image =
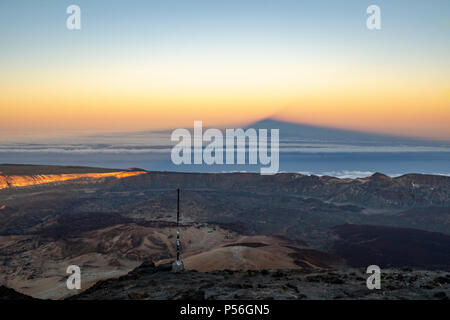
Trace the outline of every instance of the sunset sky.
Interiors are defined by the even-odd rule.
[[[1,0],[0,6],[0,134],[3,139],[29,135],[46,136],[103,132],[148,130],[192,126],[194,120],[202,120],[205,126],[240,126],[268,117],[302,123],[383,133],[450,140],[450,1],[399,1],[364,0],[334,1],[263,1],[238,0],[192,1],[99,1],[72,0],[68,1],[20,1]],[[381,7],[382,29],[375,31],[366,29],[366,7],[374,3]],[[82,29],[77,31],[66,30],[66,7],[72,4],[80,5]]]

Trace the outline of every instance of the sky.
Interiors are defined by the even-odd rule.
[[[395,135],[450,140],[450,1],[401,0],[293,1],[282,0],[148,1],[57,0],[33,1],[1,0],[0,8],[0,140],[31,136],[50,137],[69,134],[84,134],[191,127],[194,120],[203,120],[204,126],[231,127],[241,126],[269,117],[285,121]],[[71,3],[81,7],[81,30],[67,30],[66,25],[66,9]],[[366,7],[376,3],[381,9],[381,30],[368,30],[366,26]]]

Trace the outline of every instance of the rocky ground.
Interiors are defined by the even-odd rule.
[[[434,280],[442,276],[438,271],[404,271],[398,268],[408,267],[418,270],[450,270],[450,177],[412,174],[394,178],[379,174],[360,179],[342,179],[285,173],[269,176],[247,173],[208,174],[163,172],[146,172],[136,169],[124,170],[126,177],[115,175],[113,169],[74,167],[0,165],[0,175],[8,186],[0,190],[0,284],[39,299],[65,299],[76,293],[65,287],[67,265],[76,264],[82,269],[82,288],[87,290],[80,298],[129,298],[168,299],[184,298],[184,294],[206,299],[277,298],[340,299],[357,298],[446,298],[449,284]],[[163,265],[175,256],[175,238],[176,188],[181,185],[181,232],[182,258],[188,271],[176,276],[160,268],[146,267],[130,272],[145,260]],[[368,291],[365,286],[366,275],[357,268],[377,264],[385,271],[382,291]],[[98,282],[105,279],[111,295],[87,289]],[[75,174],[94,174],[96,177],[65,180]],[[105,284],[101,281],[93,290]],[[289,271],[263,271],[272,269]]]
[[[381,290],[369,290],[366,286],[367,274],[361,269],[323,270],[270,270],[248,271],[219,271],[204,273],[193,271],[186,271],[176,274],[171,272],[169,263],[157,267],[152,263],[145,263],[128,274],[117,279],[102,281],[80,294],[69,299],[86,300],[131,299],[135,300],[168,299],[210,300],[219,299],[236,299],[240,300],[251,299],[311,299],[318,300],[341,299],[450,299],[450,273],[442,271],[429,271],[405,269],[392,269],[382,270],[381,285]]]
[[[0,286],[0,300],[38,300],[34,298],[20,293],[16,291],[15,290],[4,286]]]

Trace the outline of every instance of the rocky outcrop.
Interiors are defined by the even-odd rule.
[[[435,271],[426,271],[406,269],[390,269],[382,270],[382,286],[380,290],[369,290],[366,285],[367,274],[361,269],[329,270],[292,270],[220,271],[205,273],[186,271],[175,274],[170,271],[170,264],[158,267],[151,263],[145,263],[128,274],[119,278],[99,282],[84,292],[69,299],[78,300],[151,300],[155,299],[182,300],[203,300],[278,299],[317,299],[321,300],[340,299],[449,299],[448,294],[450,290],[450,273]]]

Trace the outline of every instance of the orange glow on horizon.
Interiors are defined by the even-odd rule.
[[[43,184],[67,181],[71,180],[86,179],[97,179],[112,178],[121,179],[135,176],[145,174],[148,172],[144,171],[121,171],[119,172],[97,173],[69,174],[56,174],[44,175],[22,176],[4,176],[0,175],[0,190],[2,189],[14,187],[23,187]]]
[[[434,92],[411,92],[394,92],[377,94],[373,92],[367,93],[347,93],[343,92],[333,95],[333,104],[320,97],[305,97],[299,102],[294,104],[275,114],[274,118],[285,121],[367,132],[443,140],[450,140],[450,98],[446,98],[444,94],[439,96]]]
[[[146,65],[143,60],[141,68],[127,64],[108,64],[92,69],[74,65],[65,71],[70,77],[64,76],[62,71],[57,69],[24,71],[6,70],[10,76],[0,80],[0,138],[4,140],[11,136],[28,133],[32,136],[50,137],[67,133],[74,134],[152,130],[192,127],[194,120],[202,120],[205,126],[222,127],[234,127],[247,125],[264,118],[273,117],[286,121],[388,134],[450,140],[450,83],[445,69],[418,67],[412,71],[401,65],[383,69],[356,62],[352,65],[346,62],[324,65],[322,61],[310,58],[314,64],[282,61],[269,66],[262,61],[256,61],[248,64],[243,61],[228,62],[223,68],[210,61],[201,68],[181,62],[177,65]]]

